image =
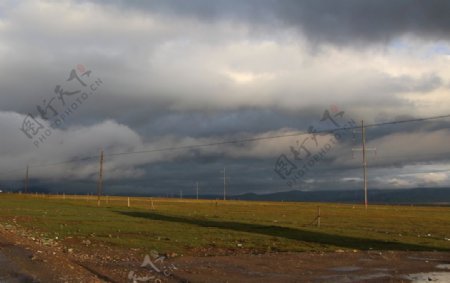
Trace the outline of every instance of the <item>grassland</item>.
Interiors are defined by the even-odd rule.
[[[144,252],[155,250],[164,253],[203,255],[245,253],[261,253],[277,251],[333,251],[338,249],[377,250],[429,250],[450,251],[450,207],[374,206],[370,206],[368,210],[358,205],[301,203],[226,201],[163,199],[153,199],[153,209],[151,198],[131,198],[131,207],[127,207],[127,198],[115,197],[104,197],[99,208],[95,197],[79,196],[47,196],[0,194],[0,222],[4,227],[11,226],[19,227],[31,235],[55,239],[63,243],[80,244],[87,239],[93,242],[120,249],[138,249]],[[317,215],[318,205],[321,209],[321,227],[311,224]]]

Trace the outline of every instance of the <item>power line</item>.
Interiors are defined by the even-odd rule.
[[[421,164],[424,168],[420,170],[416,170],[412,173],[401,173],[401,175],[416,174],[433,173],[446,172],[450,172],[450,168],[446,169],[426,169],[427,166],[443,165],[441,164]],[[49,185],[53,185],[58,184],[59,181],[55,179],[52,181],[44,181],[43,182],[41,178],[35,185],[40,186]],[[338,170],[358,170],[362,167],[359,164],[354,166],[342,167]],[[133,184],[148,183],[148,180],[137,180],[133,179]],[[269,170],[273,169],[273,167],[266,166],[259,168],[258,167],[259,171],[264,170]],[[12,180],[13,183],[22,184],[19,186],[23,187],[23,179],[18,180]],[[248,168],[248,170],[243,172],[248,172],[255,171],[251,169],[253,168]],[[77,180],[76,178],[72,178],[73,181],[77,181],[84,182],[83,180]],[[374,170],[379,169],[379,166],[374,166]],[[95,181],[94,179],[90,179],[88,180]],[[211,180],[206,182],[212,182]],[[70,176],[66,178],[71,178]],[[222,179],[223,177],[219,178]]]
[[[450,118],[450,114],[446,115],[433,116],[424,118],[419,118],[404,120],[387,122],[371,124],[369,124],[365,126],[366,128],[371,127],[383,126],[388,125],[393,125],[406,123],[419,122],[425,121],[442,119],[446,118]]]
[[[104,157],[113,157],[125,155],[154,153],[159,152],[193,149],[231,144],[247,143],[257,141],[269,140],[282,138],[303,136],[304,135],[309,135],[312,133],[304,132],[296,132],[296,133],[250,138],[217,142],[210,143],[168,147],[156,149],[124,152],[116,153],[104,154]],[[386,122],[369,124],[365,125],[366,128],[380,127],[384,126],[426,121],[450,118],[450,114],[443,115],[403,120]],[[48,167],[78,162],[82,162],[100,158],[100,155],[94,155],[92,156],[88,156],[81,158],[77,158],[67,161],[63,161],[54,163],[33,165],[28,168]],[[314,131],[314,134],[336,133],[337,132],[359,129],[361,126],[351,126],[347,127],[343,127],[332,129]],[[2,173],[2,175],[25,169],[21,168]]]
[[[232,140],[212,143],[192,145],[174,147],[170,147],[151,150],[147,150],[126,152],[105,155],[111,157],[115,156],[135,154],[148,153],[188,149],[192,149],[204,147],[209,147],[213,146],[229,144],[244,143],[256,141],[282,138],[298,136],[306,135],[310,135],[312,133],[304,132],[291,133],[293,134],[278,135],[263,137],[250,138],[237,140]],[[397,121],[369,124],[365,126],[366,128],[373,127],[377,127],[389,125],[393,125],[406,123],[426,121],[431,120],[450,118],[450,114],[448,115],[444,115],[425,118],[413,119]],[[316,131],[315,134],[328,133],[333,133],[343,131],[358,129],[361,127],[359,126],[353,126],[349,127],[342,127],[334,129],[320,130]]]

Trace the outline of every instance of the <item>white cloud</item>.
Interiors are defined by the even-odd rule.
[[[449,177],[448,173],[435,173],[433,172],[431,173],[417,174],[416,177],[417,178],[422,181],[423,181],[427,184],[434,184],[441,185],[448,181]]]
[[[299,110],[314,106],[338,103],[368,119],[375,117],[381,113],[392,115],[411,113],[426,115],[446,112],[443,101],[448,100],[448,89],[439,86],[424,93],[413,88],[431,74],[437,74],[447,82],[450,77],[450,66],[443,59],[444,54],[429,54],[429,44],[406,37],[402,40],[411,44],[411,48],[398,50],[393,47],[380,48],[348,49],[324,45],[312,52],[306,38],[283,29],[272,39],[256,34],[242,23],[222,21],[206,24],[191,18],[174,18],[167,15],[121,11],[117,7],[67,1],[25,1],[6,11],[2,38],[5,60],[0,66],[3,72],[14,72],[26,60],[29,65],[38,64],[37,69],[43,69],[47,67],[59,69],[54,62],[76,60],[73,64],[84,62],[109,79],[111,95],[124,99],[133,97],[143,99],[150,103],[169,100],[171,104],[170,110],[182,111],[188,109],[200,111],[206,107],[213,109],[238,109],[242,107],[280,107],[287,110]],[[19,97],[30,95],[16,87]],[[42,81],[51,81],[47,76],[52,75],[44,71]],[[54,25],[54,18],[48,15],[59,15],[58,24]],[[22,81],[29,80],[28,76],[36,75],[23,73]],[[12,103],[12,99],[2,105]],[[27,51],[33,45],[32,52]]]
[[[85,1],[29,1],[0,2],[0,84],[2,88],[0,96],[1,168],[19,168],[29,164],[63,160],[97,154],[102,147],[109,152],[149,150],[166,147],[219,142],[229,138],[266,137],[294,131],[284,126],[255,134],[249,134],[244,130],[224,136],[208,136],[193,139],[189,133],[175,136],[153,134],[151,126],[156,116],[174,112],[188,119],[191,112],[209,112],[213,116],[220,111],[248,109],[268,109],[290,114],[337,104],[353,116],[369,121],[379,118],[386,120],[398,115],[428,116],[448,113],[450,66],[447,53],[431,52],[436,44],[449,48],[448,42],[430,42],[407,36],[398,39],[403,47],[392,45],[365,46],[359,49],[329,44],[314,45],[302,34],[280,26],[275,30],[257,29],[249,23],[228,18],[209,22],[190,17],[177,17],[172,14],[123,10],[113,5],[99,5]],[[82,62],[104,80],[101,97],[91,100],[78,117],[73,117],[66,130],[55,130],[46,143],[37,149],[17,130],[25,113],[35,110],[35,106],[52,93],[54,86],[65,79],[69,69]],[[379,158],[368,163],[377,166],[391,165],[393,160],[406,161],[405,156],[421,162],[439,159],[450,152],[447,146],[450,135],[448,130],[414,132],[389,134],[369,142],[369,146],[378,148]],[[289,153],[289,149],[299,138],[294,137],[284,139],[252,142],[247,144],[206,147],[198,150],[200,155],[222,154],[237,160],[244,158],[275,158],[282,153]],[[145,173],[139,168],[145,164],[185,157],[193,152],[174,152],[133,155],[108,159],[105,165],[111,174],[106,178],[136,178]],[[97,171],[97,160],[88,163],[38,169],[39,175],[49,179],[55,176],[71,178],[93,177]],[[441,184],[447,181],[441,173],[414,177],[391,176],[388,183],[400,187],[424,182]],[[340,144],[328,156],[337,158],[332,165],[359,166],[357,160],[351,161],[341,155],[349,146]],[[116,121],[132,121],[138,110],[145,113],[137,124]],[[321,147],[328,141],[329,135],[318,138]],[[346,178],[343,182],[358,181]],[[148,126],[148,132],[139,131]],[[15,173],[14,179],[23,173]]]

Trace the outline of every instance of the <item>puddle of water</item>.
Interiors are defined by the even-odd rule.
[[[410,256],[406,257],[409,259],[423,261],[441,261],[438,259],[428,258],[424,258],[412,256]]]
[[[360,270],[362,268],[355,266],[345,266],[341,267],[331,268],[330,270],[341,272],[351,272]]]
[[[386,273],[372,273],[374,274],[358,275],[353,276],[345,275],[338,275],[326,276],[322,276],[319,278],[325,281],[323,282],[344,283],[355,283],[368,280],[374,280],[382,278],[391,278],[391,275]]]
[[[412,281],[412,283],[436,282],[441,283],[446,283],[450,282],[450,273],[448,272],[432,272],[428,273],[424,273],[412,274],[405,276],[404,277],[404,278]]]
[[[357,280],[354,282],[358,282],[366,280],[370,280],[382,278],[387,277],[391,277],[391,275],[386,273],[380,273],[382,272],[378,273],[364,275],[353,277],[351,278]]]
[[[342,283],[352,283],[352,280],[348,277],[344,275],[345,276],[340,275],[342,276],[331,275],[333,276],[321,276],[319,277],[321,281],[318,282],[325,282]]]
[[[436,268],[441,269],[450,269],[450,264],[440,264],[436,266]]]
[[[373,270],[383,272],[389,272],[393,270],[390,268],[373,268]]]
[[[0,253],[0,282],[3,283],[31,283],[38,282],[31,278],[21,274],[14,267],[4,255]]]

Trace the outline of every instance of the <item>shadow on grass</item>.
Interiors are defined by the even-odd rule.
[[[244,232],[277,237],[319,244],[335,246],[352,249],[368,250],[370,248],[377,250],[400,250],[423,251],[429,251],[433,250],[442,251],[450,251],[450,249],[397,242],[386,241],[346,236],[329,234],[322,232],[314,231],[310,231],[299,229],[269,225],[253,224],[237,222],[220,221],[165,215],[152,212],[144,212],[114,211],[117,213],[128,216],[142,218],[150,220],[154,220],[187,224],[194,225],[201,227],[209,227],[240,232]]]

